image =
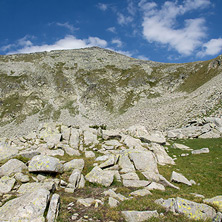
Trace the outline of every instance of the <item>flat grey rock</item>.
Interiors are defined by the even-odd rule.
[[[0,221],[26,221],[41,222],[45,221],[44,215],[47,205],[49,201],[50,192],[47,190],[43,189],[39,189],[29,193],[27,193],[17,198],[11,200],[7,202],[1,207],[0,208]]]
[[[100,168],[97,166],[93,168],[85,177],[86,180],[92,183],[97,183],[102,185],[106,187],[109,187],[112,183],[114,178],[114,174],[109,171],[105,171]]]
[[[4,176],[0,178],[0,194],[4,194],[10,192],[12,189],[16,181],[14,178],[11,178],[7,176]]]
[[[48,212],[46,217],[48,222],[55,222],[59,213],[60,203],[60,196],[57,194],[53,194],[50,202]]]
[[[170,180],[174,182],[181,183],[185,184],[189,186],[192,186],[191,182],[184,176],[181,174],[174,171],[173,170],[171,177],[171,179]]]
[[[43,155],[40,155],[33,157],[30,162],[28,168],[29,172],[44,172],[49,173],[47,172],[54,173],[63,173],[64,169],[62,164],[61,164],[59,159],[49,156]]]
[[[209,153],[209,151],[210,153],[209,148],[203,148],[198,150],[194,150],[190,153],[194,154],[198,154]]]
[[[144,187],[149,186],[147,185],[151,182],[144,180],[125,180],[124,178],[123,182],[123,186],[128,187],[136,187],[134,188]]]
[[[187,146],[182,144],[174,143],[173,146],[173,148],[184,150],[191,151],[189,150],[193,150],[191,148]]]
[[[3,176],[8,176],[12,175],[16,173],[22,172],[22,171],[27,169],[27,166],[21,161],[16,159],[12,159],[8,161],[5,164],[0,167],[0,177]]]
[[[82,171],[84,167],[84,163],[85,164],[83,159],[74,159],[70,161],[65,163],[64,166],[64,170],[65,172],[70,171],[72,171],[74,169],[80,169],[78,170]]]
[[[120,212],[122,213],[124,217],[127,222],[142,222],[147,220],[153,217],[159,217],[159,215],[157,211],[156,210],[154,211],[124,211]]]
[[[22,184],[19,188],[17,192],[20,194],[30,193],[37,190],[42,189],[47,190],[51,192],[54,192],[56,188],[55,185],[55,184],[52,180],[51,182],[47,182],[41,183],[35,182]]]

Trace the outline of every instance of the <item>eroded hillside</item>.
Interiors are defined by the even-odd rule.
[[[62,51],[56,51],[31,54],[0,56],[0,119],[1,131],[2,135],[24,133],[34,128],[42,121],[55,121],[67,124],[79,124],[87,122],[100,125],[104,124],[110,127],[126,127],[138,123],[142,123],[150,129],[163,129],[181,125],[188,120],[198,116],[221,115],[222,81],[222,74],[221,56],[213,60],[183,64],[167,64],[135,59],[107,50],[94,47],[85,49]]]

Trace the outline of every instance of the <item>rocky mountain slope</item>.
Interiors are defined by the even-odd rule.
[[[222,56],[209,61],[180,64],[169,64],[135,59],[107,50],[96,47],[84,49],[17,55],[0,56],[0,135],[16,135],[25,134],[38,126],[40,122],[54,121],[69,125],[79,125],[87,123],[98,125],[104,124],[111,128],[127,127],[136,123],[144,124],[148,129],[164,130],[182,125],[193,118],[207,116],[221,116],[222,80]]]

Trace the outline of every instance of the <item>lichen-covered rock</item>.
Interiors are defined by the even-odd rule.
[[[4,176],[0,178],[0,194],[2,194],[7,193],[11,191],[16,181],[14,178],[11,178],[7,176]]]
[[[44,222],[45,220],[44,215],[47,205],[49,201],[50,192],[47,190],[43,189],[39,189],[29,193],[27,193],[17,198],[11,200],[5,203],[0,209],[0,221],[22,221],[26,222],[30,221],[37,222]]]
[[[128,222],[142,222],[147,220],[151,218],[152,217],[159,217],[159,215],[157,211],[156,210],[154,211],[123,211],[121,212],[126,220]]]
[[[174,212],[184,214],[188,217],[192,219],[199,220],[206,220],[207,218],[211,218],[213,219],[216,215],[216,211],[211,207],[205,204],[202,204],[191,201],[177,197],[178,198],[170,198],[166,200],[162,199],[162,198],[155,201],[155,203],[159,204],[171,211]]]
[[[59,173],[63,173],[64,169],[64,168],[59,159],[52,157],[44,155],[39,155],[34,157],[33,157],[30,162],[28,168],[29,172],[42,172]]]
[[[102,185],[106,187],[109,187],[112,183],[114,178],[114,174],[109,171],[105,171],[100,168],[97,166],[93,168],[85,177],[86,180],[92,183],[97,183]]]
[[[213,204],[219,208],[219,212],[220,210],[222,213],[222,194],[221,196],[217,196],[212,198],[202,200],[205,202],[203,203],[209,204]]]

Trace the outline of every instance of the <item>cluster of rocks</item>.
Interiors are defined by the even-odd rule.
[[[196,181],[189,180],[181,174],[173,171],[170,183],[158,172],[158,165],[175,164],[174,160],[168,155],[165,147],[166,139],[162,132],[156,131],[151,133],[143,126],[135,125],[127,129],[119,130],[105,130],[98,127],[80,126],[82,127],[66,126],[61,124],[50,123],[39,126],[38,130],[32,132],[28,135],[12,139],[0,138],[0,160],[5,162],[0,168],[0,192],[1,202],[0,213],[0,221],[46,221],[55,221],[59,213],[60,197],[56,191],[61,189],[68,193],[74,193],[76,189],[85,187],[86,182],[98,184],[109,188],[116,180],[125,187],[139,188],[130,194],[130,198],[138,196],[152,195],[151,191],[156,189],[164,192],[166,185],[179,190],[172,182],[182,183],[192,186]],[[157,211],[135,212],[122,211],[126,221],[142,221],[154,216],[160,216]],[[108,206],[115,207],[121,202],[129,198],[115,192],[115,189],[109,189],[104,192],[104,196],[108,196]],[[105,199],[81,198],[76,202],[87,207],[93,205],[96,207],[104,203]],[[94,164],[89,172],[86,168],[87,173],[83,173],[89,158]],[[210,214],[206,214],[206,217],[212,218],[218,215],[214,209]],[[69,161],[61,160],[59,158],[66,155],[73,159]],[[222,198],[218,197],[216,205],[221,206]],[[171,210],[181,213],[175,207]],[[139,174],[143,174],[143,179],[140,178]],[[20,160],[26,160],[26,164]],[[196,215],[191,206],[193,214]],[[197,214],[196,216],[190,218],[198,218]],[[58,175],[58,177],[53,177],[53,175]],[[159,202],[164,205],[164,201]]]
[[[207,118],[197,120],[193,120],[188,123],[185,127],[177,129],[169,130],[167,133],[167,137],[170,139],[178,139],[197,138],[220,138],[222,135],[222,116],[221,118],[209,117],[205,117]]]

